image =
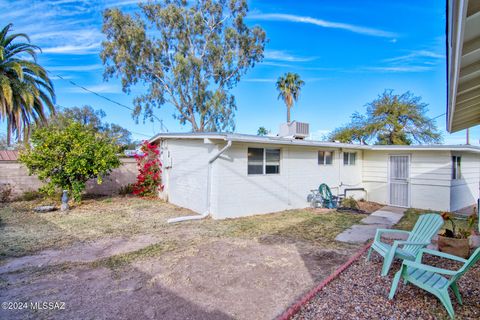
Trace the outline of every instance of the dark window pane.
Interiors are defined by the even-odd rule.
[[[348,165],[349,161],[348,162],[349,154],[346,152],[343,153],[344,159],[344,165]]]
[[[457,156],[452,156],[452,179],[460,179],[461,177],[461,157]]]
[[[263,148],[248,148],[248,174],[263,174]]]
[[[266,174],[278,174],[280,171],[280,149],[266,149]]]
[[[328,151],[326,152],[325,153],[325,164],[330,165],[332,164],[333,160],[333,151]]]
[[[325,158],[324,159],[325,155],[325,152],[323,151],[319,151],[318,154],[318,164],[321,165],[325,164],[324,160]]]
[[[355,165],[356,159],[356,153],[350,153],[350,165]]]

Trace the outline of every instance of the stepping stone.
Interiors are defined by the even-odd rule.
[[[349,229],[346,230],[337,236],[335,240],[343,242],[354,243],[363,243],[369,240],[374,238],[377,228],[387,228],[387,225],[380,225],[376,224],[374,225],[354,225]]]
[[[361,222],[365,224],[369,224],[386,225],[392,225],[390,219],[384,217],[378,216],[374,216],[370,215],[362,219]]]
[[[403,216],[403,213],[399,213],[390,211],[387,211],[383,209],[379,210],[378,210],[371,214],[371,216],[379,217],[383,217],[389,220],[390,220],[391,224],[393,225],[398,223]]]
[[[54,206],[38,206],[33,209],[35,212],[42,213],[54,211],[56,210],[56,207]]]

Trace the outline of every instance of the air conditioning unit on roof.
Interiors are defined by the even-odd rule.
[[[293,121],[289,123],[284,123],[280,125],[279,133],[278,136],[281,137],[299,139],[304,139],[308,137],[309,135],[309,124],[307,123]]]

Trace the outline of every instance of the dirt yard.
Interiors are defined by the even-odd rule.
[[[57,212],[38,214],[31,210],[40,201],[16,202],[0,208],[0,302],[11,302],[10,307],[24,310],[0,310],[0,318],[17,319],[71,319],[75,318],[154,319],[272,319],[317,282],[325,277],[346,260],[359,247],[346,245],[333,241],[337,234],[362,219],[363,215],[322,210],[295,210],[240,219],[217,221],[211,219],[168,225],[166,219],[193,213],[159,201],[119,197],[87,200],[67,214]],[[39,310],[32,310],[31,302],[58,302]]]

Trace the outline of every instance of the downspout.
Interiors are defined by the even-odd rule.
[[[227,144],[216,154],[210,159],[208,163],[207,184],[207,208],[206,212],[200,215],[188,216],[173,218],[167,220],[168,223],[173,223],[191,220],[198,220],[206,218],[210,214],[211,208],[211,180],[212,164],[226,151],[231,147],[233,141],[228,140]]]

